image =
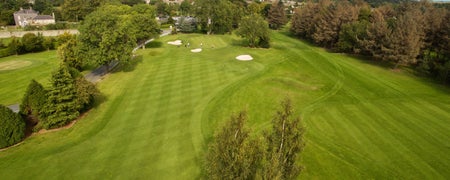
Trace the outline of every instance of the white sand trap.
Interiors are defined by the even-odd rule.
[[[240,55],[236,57],[237,60],[244,61],[249,61],[253,60],[252,56],[248,55]]]
[[[174,41],[169,41],[168,44],[173,45],[178,45],[176,46],[182,45],[182,41],[180,40],[176,40]]]
[[[201,52],[203,50],[200,48],[196,48],[198,49],[192,49],[191,52],[196,53]]]

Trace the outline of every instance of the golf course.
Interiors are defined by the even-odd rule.
[[[246,109],[249,119],[247,124],[256,134],[270,128],[270,122],[286,95],[292,99],[296,116],[301,117],[306,130],[305,139],[306,145],[298,160],[304,168],[299,177],[303,179],[450,179],[450,88],[428,79],[414,75],[406,69],[396,70],[382,62],[329,52],[292,37],[288,33],[271,31],[271,49],[244,47],[242,39],[234,35],[179,34],[162,37],[152,42],[148,48],[137,50],[136,57],[131,63],[104,77],[97,85],[102,95],[98,97],[94,108],[82,115],[72,127],[56,131],[32,135],[16,146],[0,151],[0,179],[205,179],[203,163],[207,146],[216,130],[234,113]],[[59,66],[55,50],[40,53],[0,58],[0,65],[9,66],[19,61],[28,61],[13,68],[0,69],[0,104],[18,104],[30,80],[34,78],[47,87],[51,72]],[[235,60],[239,55],[250,55],[254,60],[244,61]],[[189,42],[190,47],[167,44],[176,41]],[[200,47],[201,51],[190,51]]]

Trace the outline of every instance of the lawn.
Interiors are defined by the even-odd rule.
[[[46,86],[50,78],[52,72],[57,68],[59,64],[57,58],[56,51],[46,51],[46,52],[26,54],[26,55],[3,57],[5,58],[0,58],[0,104],[8,105],[20,103],[21,99],[24,94],[27,87],[32,78]]]
[[[215,129],[234,112],[246,109],[249,114],[249,126],[257,132],[267,129],[280,100],[289,95],[294,101],[297,115],[302,117],[307,130],[306,137],[306,148],[300,159],[305,168],[300,177],[320,179],[446,179],[450,178],[450,93],[449,89],[403,72],[398,72],[376,65],[377,63],[360,60],[342,54],[332,54],[280,33],[273,33],[272,49],[250,49],[241,47],[239,38],[228,35],[205,36],[196,34],[167,36],[158,40],[163,46],[139,51],[140,58],[124,70],[109,75],[97,85],[104,95],[99,99],[100,103],[69,129],[33,136],[19,146],[0,152],[0,173],[4,179],[60,179],[64,178],[83,179],[104,179],[113,177],[119,179],[198,179],[202,177],[201,163],[207,146]],[[203,52],[193,54],[189,48],[173,46],[166,43],[178,39],[189,42],[194,49],[203,44]],[[240,54],[250,54],[255,60],[244,62],[233,59]],[[16,77],[21,69],[1,74]],[[15,98],[1,96],[2,102],[14,102]],[[4,83],[2,78],[1,87],[8,84],[8,90],[13,83]]]

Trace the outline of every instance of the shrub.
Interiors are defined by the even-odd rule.
[[[20,141],[24,138],[25,134],[25,123],[19,114],[15,113],[10,109],[4,105],[0,105],[0,148],[10,146]]]
[[[33,79],[30,83],[22,100],[22,102],[20,106],[20,113],[26,116],[33,116],[30,118],[36,119],[41,111],[46,101],[46,91],[42,85]]]

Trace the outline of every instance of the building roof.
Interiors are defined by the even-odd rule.
[[[53,20],[54,19],[53,16],[47,15],[39,15],[35,17],[34,16],[33,20]]]

